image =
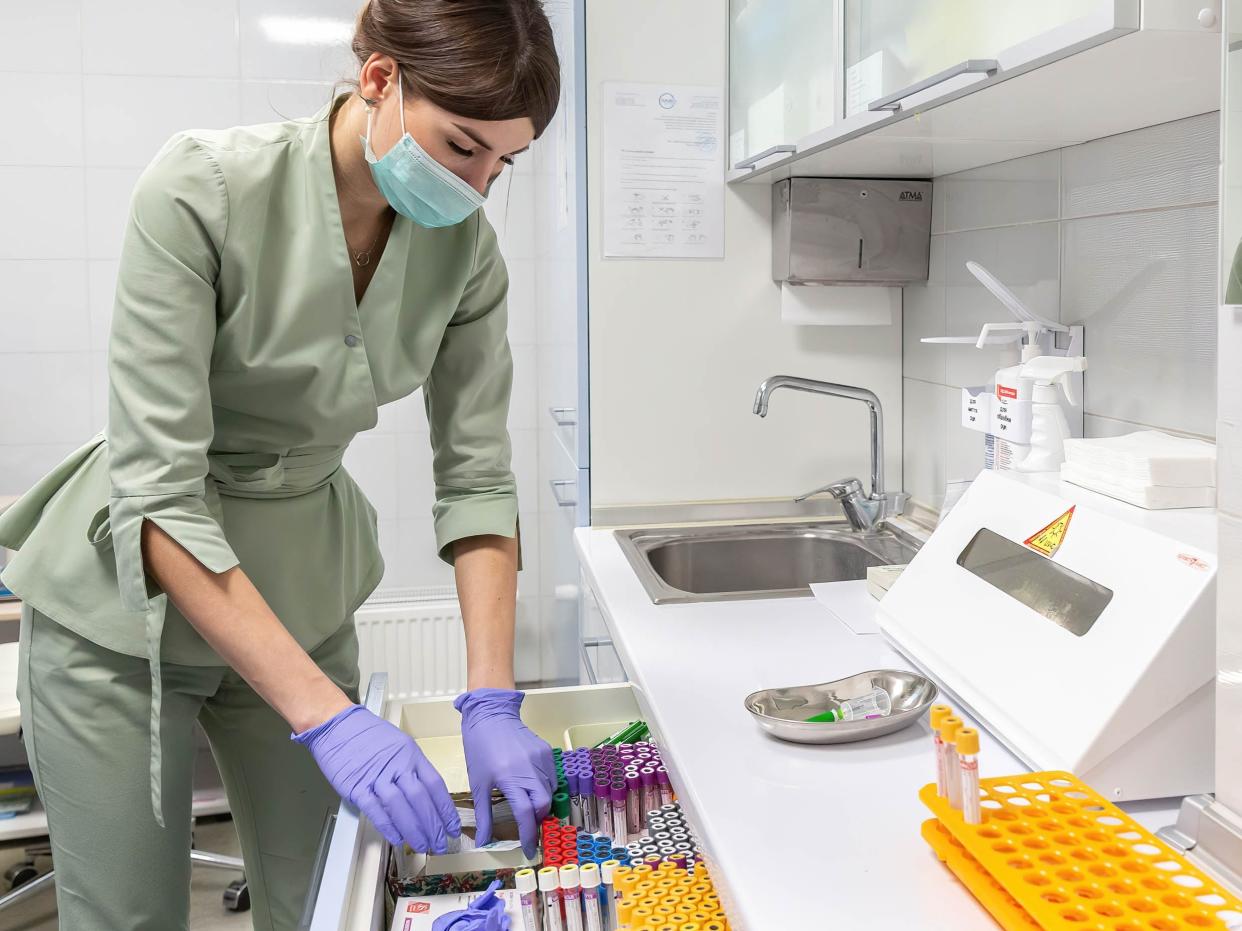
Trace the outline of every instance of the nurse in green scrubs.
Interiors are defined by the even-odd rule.
[[[20,684],[24,736],[49,823],[62,928],[178,930],[187,923],[194,722],[203,725],[224,779],[241,840],[257,929],[294,929],[305,897],[318,832],[341,796],[355,803],[390,841],[440,851],[461,826],[442,780],[408,736],[358,705],[357,641],[351,617],[383,576],[374,510],[341,462],[352,437],[375,426],[378,407],[423,388],[434,451],[435,531],[441,557],[454,564],[468,648],[468,691],[457,700],[481,835],[490,831],[492,789],[505,793],[531,852],[555,782],[550,749],[521,722],[512,662],[518,541],[517,505],[506,424],[513,368],[506,338],[506,274],[494,233],[479,210],[490,184],[548,125],[559,97],[559,68],[549,25],[537,0],[371,0],[360,13],[353,45],[360,67],[356,86],[313,119],[174,136],[137,182],[122,254],[109,356],[110,401],[107,431],[85,444],[0,517],[0,543],[18,551],[3,579],[23,600]]]

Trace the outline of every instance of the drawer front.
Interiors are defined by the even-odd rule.
[[[353,806],[343,801],[326,829],[306,907],[299,931],[386,931],[383,886],[390,846]],[[564,746],[566,730],[574,725],[632,720],[641,716],[633,691],[627,684],[529,690],[523,705],[523,718],[529,727],[554,746]],[[368,684],[365,705],[417,738],[456,735],[460,731],[459,715],[452,706],[452,698],[435,698],[385,705],[387,675],[376,672]]]

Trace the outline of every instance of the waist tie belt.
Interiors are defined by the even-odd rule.
[[[258,498],[291,498],[310,493],[328,484],[341,468],[344,448],[319,448],[285,454],[271,453],[209,453],[209,473],[219,494],[229,497]],[[157,825],[164,827],[162,804],[162,742],[161,735],[162,683],[160,650],[167,607],[167,595],[162,593],[146,600],[145,632],[151,684],[150,717],[150,767],[152,808]],[[143,514],[129,528],[139,534],[137,553],[141,554],[140,534]],[[140,568],[141,582],[145,599],[145,571]],[[118,555],[125,549],[117,546]]]

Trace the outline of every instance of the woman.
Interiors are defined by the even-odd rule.
[[[444,784],[409,737],[357,704],[357,644],[351,616],[382,577],[374,511],[340,462],[353,436],[376,425],[377,407],[423,387],[434,449],[436,535],[441,556],[454,564],[468,647],[468,691],[457,700],[481,841],[491,833],[491,789],[505,793],[531,853],[556,780],[549,747],[521,724],[512,668],[518,528],[506,419],[511,383],[505,304],[507,278],[493,233],[479,210],[491,181],[548,126],[559,95],[559,70],[549,25],[537,0],[372,0],[360,13],[353,46],[360,63],[356,94],[341,96],[315,120],[175,135],[138,181],[123,249],[110,348],[110,405],[108,431],[76,452],[0,518],[0,543],[18,550],[4,579],[23,599],[20,693],[25,739],[50,826],[62,928],[178,929],[187,923],[193,722],[204,725],[224,779],[245,855],[256,928],[294,928],[303,902],[318,832],[340,795],[357,804],[389,840],[439,852],[461,826]]]

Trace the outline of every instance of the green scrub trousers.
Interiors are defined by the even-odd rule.
[[[290,728],[231,668],[164,664],[161,725],[164,828],[157,826],[150,802],[150,668],[144,659],[107,650],[26,606],[22,614],[18,688],[25,742],[50,825],[60,927],[74,931],[172,931],[188,928],[194,720],[203,725],[226,788],[242,848],[256,931],[294,931],[301,915],[323,821],[340,801],[304,748],[290,741]],[[309,652],[321,669],[356,701],[358,688],[357,637],[351,621]]]

